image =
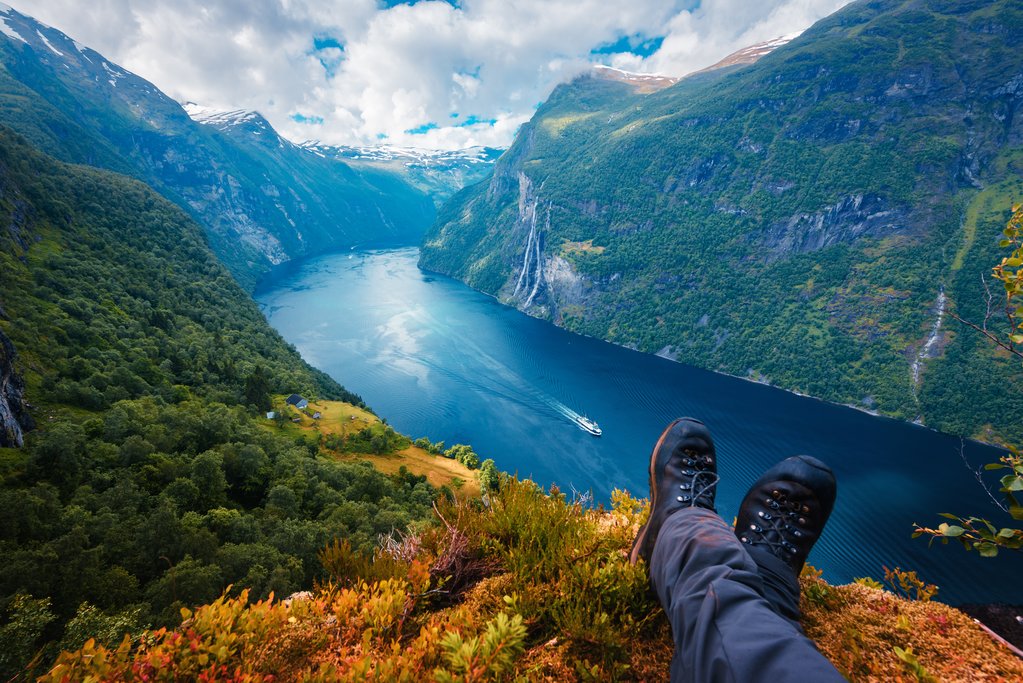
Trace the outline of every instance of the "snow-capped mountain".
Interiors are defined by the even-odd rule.
[[[475,147],[459,150],[436,150],[388,145],[362,146],[339,146],[324,144],[318,141],[308,141],[297,145],[279,136],[266,119],[257,112],[239,109],[226,111],[204,106],[193,102],[186,102],[182,106],[192,120],[232,138],[258,142],[264,146],[293,147],[296,153],[313,157],[322,162],[340,162],[347,166],[367,172],[395,174],[420,191],[430,196],[437,208],[455,192],[486,177],[503,150],[485,147]]]
[[[409,182],[431,196],[437,208],[458,190],[481,180],[489,175],[495,162],[504,150],[486,147],[473,147],[460,150],[434,150],[386,145],[357,147],[325,145],[315,141],[302,144],[303,148],[323,158],[342,161],[356,168],[377,168],[399,173]]]
[[[678,82],[678,78],[657,74],[630,72],[604,65],[594,65],[594,71],[595,75],[606,80],[611,80],[626,83],[633,86],[638,92],[651,92],[671,86]]]
[[[480,146],[457,150],[436,150],[386,145],[374,146],[337,146],[325,145],[315,141],[302,143],[303,147],[325,157],[338,159],[389,162],[395,161],[410,166],[433,167],[447,167],[460,164],[492,164],[504,150]]]
[[[243,284],[251,287],[270,266],[301,256],[366,243],[415,243],[433,218],[434,206],[424,192],[407,181],[402,171],[380,168],[359,168],[300,147],[281,138],[265,118],[254,112],[214,112],[193,106],[186,109],[146,81],[68,36],[5,5],[0,7],[0,120],[47,153],[62,160],[101,167],[139,178],[188,211],[207,230],[212,248]]]
[[[752,64],[773,51],[797,38],[802,32],[797,32],[745,47],[727,56],[718,62],[694,73],[699,73],[727,67]]]
[[[653,92],[672,86],[682,78],[660,74],[631,72],[604,65],[594,65],[593,70],[594,75],[603,79],[626,83],[634,87],[637,92],[646,93]],[[691,75],[728,67],[752,64],[764,56],[799,36],[801,33],[794,33],[767,41],[745,47],[727,56],[713,65],[691,73]]]
[[[253,122],[261,125],[269,125],[265,118],[257,112],[243,109],[227,111],[218,110],[191,102],[185,102],[182,106],[186,113],[196,122],[221,127],[229,127]]]
[[[445,168],[463,164],[492,164],[504,150],[479,146],[456,150],[439,150],[389,145],[361,146],[341,146],[324,144],[319,141],[306,141],[296,145],[322,158],[346,161],[387,162],[398,162],[410,167]],[[257,131],[276,132],[268,121],[258,112],[241,109],[225,111],[191,102],[186,102],[181,106],[193,121],[225,131],[241,126]]]

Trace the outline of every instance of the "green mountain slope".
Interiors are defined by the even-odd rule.
[[[18,351],[12,367],[25,391],[0,396],[8,407],[28,399],[38,428],[26,433],[23,449],[0,448],[0,677],[7,681],[47,641],[77,648],[86,636],[122,633],[144,623],[179,623],[179,607],[211,601],[231,584],[280,595],[311,586],[321,570],[316,554],[334,538],[347,538],[355,548],[372,548],[378,535],[427,516],[436,491],[422,478],[403,471],[387,477],[366,464],[341,464],[316,456],[317,444],[289,436],[261,416],[273,393],[299,392],[307,396],[361,402],[331,379],[305,364],[266,322],[258,308],[206,246],[203,230],[180,209],[138,181],[104,171],[59,163],[37,152],[9,130],[0,128],[0,337]],[[0,377],[11,378],[10,346],[4,342]]]
[[[153,86],[61,33],[11,9],[0,12],[6,30],[0,38],[0,122],[12,127],[44,151],[62,160],[102,167],[139,178],[191,213],[207,229],[213,249],[247,289],[271,266],[293,258],[367,242],[415,243],[432,219],[435,208],[427,195],[395,174],[378,171],[363,172],[285,141],[257,114],[246,115],[239,126],[226,130],[192,121],[181,106]]]
[[[1023,30],[1023,9],[1018,2],[876,1],[854,3],[751,66],[703,73],[652,94],[640,94],[627,84],[589,76],[557,89],[497,164],[491,180],[463,191],[443,207],[424,244],[421,266],[457,277],[505,301],[570,329],[679,360],[953,431],[995,437],[1023,437],[1023,382],[1016,368],[945,316],[948,306],[974,321],[985,316],[981,276],[998,258],[997,242],[1013,197],[1023,196],[1020,174],[1022,128],[1017,111],[1023,94],[1023,57],[1013,44]]]

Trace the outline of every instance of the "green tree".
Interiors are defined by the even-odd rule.
[[[485,492],[499,489],[500,478],[500,474],[493,459],[488,458],[481,463],[477,475],[481,488]]]
[[[261,365],[257,365],[245,380],[244,392],[245,400],[251,405],[255,406],[262,411],[268,411],[271,407],[271,387],[268,375],[266,369]]]
[[[7,623],[0,627],[0,678],[11,681],[24,672],[38,656],[38,642],[48,624],[56,618],[50,609],[50,602],[49,598],[35,599],[23,593],[14,596],[7,608]]]
[[[472,450],[471,446],[464,444],[456,444],[442,453],[444,456],[456,460],[465,466],[470,469],[477,469],[480,465],[479,456]]]

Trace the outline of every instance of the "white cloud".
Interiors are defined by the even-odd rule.
[[[375,0],[260,0],[92,0],[13,0],[16,9],[54,26],[149,80],[176,99],[227,109],[258,109],[286,136],[295,140],[315,138],[331,143],[367,144],[384,138],[391,144],[452,148],[476,144],[505,146],[556,84],[584,70],[591,61],[603,61],[624,69],[682,75],[713,63],[738,48],[804,29],[848,0],[620,0],[465,0],[452,4],[435,0],[386,7]],[[646,58],[628,53],[592,55],[594,49],[637,34],[649,38],[664,37],[659,49]]]

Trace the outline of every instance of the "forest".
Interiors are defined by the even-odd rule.
[[[365,463],[340,463],[318,456],[318,444],[285,436],[260,416],[274,394],[294,393],[361,404],[361,399],[303,361],[266,322],[257,307],[210,251],[200,227],[179,209],[141,183],[112,173],[60,163],[38,152],[10,130],[0,129],[0,248],[0,328],[13,342],[38,429],[28,433],[24,449],[0,449],[0,625],[0,678],[7,679],[38,654],[50,659],[59,648],[79,648],[87,636],[104,635],[117,642],[125,630],[180,623],[180,608],[212,601],[230,586],[260,597],[311,588],[322,570],[317,554],[336,538],[346,538],[355,549],[369,550],[379,537],[426,518],[438,493],[424,478],[404,471],[387,477]]]

